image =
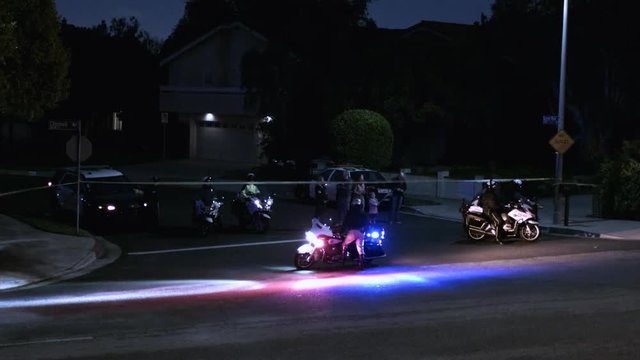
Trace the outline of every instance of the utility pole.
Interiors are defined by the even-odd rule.
[[[81,135],[82,137],[81,128],[81,119],[78,119],[78,123],[77,127],[78,131],[77,140],[77,188],[76,195],[77,193],[76,206],[76,235],[79,235],[80,224],[81,192],[81,148]]]
[[[561,54],[560,84],[559,93],[558,126],[558,132],[564,130],[565,98],[566,80],[566,49],[567,37],[568,15],[568,6],[569,0],[564,0],[563,13],[563,20]],[[561,206],[560,201],[560,185],[563,180],[563,154],[559,150],[556,154],[556,165],[555,174],[556,180],[554,190],[554,201],[553,224],[560,224],[560,210]]]

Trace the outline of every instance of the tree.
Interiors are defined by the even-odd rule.
[[[111,20],[109,27],[105,21],[91,28],[78,27],[62,22],[63,39],[71,54],[70,77],[71,81],[70,96],[48,115],[74,118],[83,120],[83,130],[95,145],[93,149],[98,150],[102,142],[123,152],[134,152],[143,155],[154,146],[158,147],[161,130],[158,119],[158,75],[157,56],[147,42],[151,40],[144,31],[140,30],[138,22],[135,18],[120,18]],[[105,124],[111,119],[114,113],[118,113],[123,125],[121,132],[104,131]],[[99,159],[102,154],[95,150],[91,160]],[[115,152],[105,152],[107,157]]]
[[[345,111],[334,119],[331,124],[331,130],[335,152],[337,159],[350,162],[360,163],[368,167],[378,169],[386,167],[391,163],[391,159],[393,146],[393,133],[390,125],[386,119],[378,113],[369,110],[359,109]]]
[[[1,51],[0,58],[0,112],[1,120],[16,121],[33,121],[39,119],[47,109],[51,109],[61,100],[67,97],[69,56],[60,38],[60,29],[54,0],[1,0],[0,5],[0,47]]]

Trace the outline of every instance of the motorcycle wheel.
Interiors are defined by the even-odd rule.
[[[312,266],[314,262],[313,255],[309,253],[305,253],[301,254],[296,254],[294,258],[294,263],[295,267],[299,270],[304,270],[308,269]]]
[[[260,216],[256,216],[254,219],[254,227],[256,231],[256,232],[261,234],[266,232],[269,228],[270,224],[268,220],[264,219]]]
[[[467,237],[472,240],[477,241],[482,240],[486,235],[484,232],[473,229],[469,227],[467,227],[466,230]]]
[[[205,223],[203,224],[199,224],[198,229],[198,235],[201,237],[206,237],[209,233],[210,228],[209,224]]]
[[[519,236],[523,239],[529,242],[531,242],[535,241],[539,238],[540,234],[540,230],[537,224],[524,224],[519,230]]]

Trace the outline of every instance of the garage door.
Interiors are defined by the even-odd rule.
[[[203,159],[207,159],[248,163],[257,163],[258,159],[258,150],[256,137],[254,131],[244,128],[230,128],[198,126],[196,132],[196,153],[198,158]]]

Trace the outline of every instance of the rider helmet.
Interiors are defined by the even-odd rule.
[[[251,172],[247,174],[247,180],[251,181],[255,179],[255,174]]]

